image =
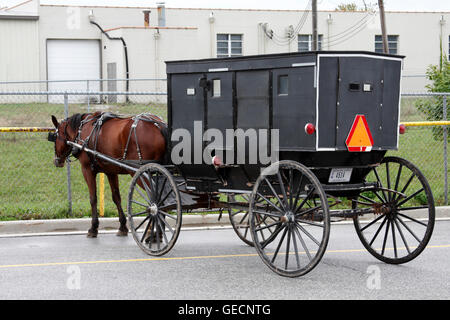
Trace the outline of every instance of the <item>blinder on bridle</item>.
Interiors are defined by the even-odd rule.
[[[57,132],[49,132],[48,135],[48,140],[49,142],[53,142],[55,143],[57,139]]]

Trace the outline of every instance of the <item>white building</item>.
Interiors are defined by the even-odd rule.
[[[183,9],[159,7],[155,8],[41,5],[38,0],[28,0],[14,7],[0,9],[0,81],[118,78],[125,79],[127,66],[129,71],[128,78],[165,78],[165,65],[163,61],[207,58],[220,56],[250,55],[307,50],[311,49],[311,12],[297,10]],[[450,51],[450,12],[386,12],[387,27],[391,53],[405,56],[403,75],[403,92],[423,91],[426,83],[425,72],[429,65],[439,63],[441,41],[447,56]],[[318,30],[321,50],[352,50],[375,51],[382,50],[379,15],[367,12],[318,11]],[[96,81],[90,89],[125,90],[126,81],[103,83],[103,89]],[[131,82],[129,90],[164,91],[166,88],[149,88],[146,82]],[[54,83],[49,85],[49,90],[69,89],[85,89],[84,83],[78,88],[74,84]],[[149,10],[149,26],[145,24],[145,10]],[[124,43],[126,43],[127,59],[125,54]]]

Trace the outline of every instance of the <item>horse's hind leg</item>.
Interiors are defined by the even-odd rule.
[[[82,172],[89,189],[90,196],[91,212],[92,220],[91,227],[88,231],[87,237],[92,238],[97,237],[98,231],[99,222],[98,218],[97,205],[96,182],[96,174],[88,167],[82,167]]]
[[[121,206],[121,199],[119,187],[118,175],[116,174],[109,174],[111,175],[107,175],[111,190],[113,201],[115,204],[117,208],[119,214],[119,218],[120,226],[118,232],[117,231],[117,236],[127,236],[128,234],[128,229],[126,225],[126,218],[124,214],[123,210]]]

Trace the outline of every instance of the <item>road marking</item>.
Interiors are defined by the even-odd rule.
[[[29,267],[40,267],[53,266],[72,265],[95,264],[140,262],[159,261],[184,260],[207,259],[227,258],[242,257],[253,257],[259,255],[256,253],[253,254],[241,254],[219,255],[203,256],[181,257],[170,257],[150,258],[134,259],[112,260],[85,261],[67,262],[42,263],[28,264],[0,265],[0,269],[16,268]],[[329,250],[325,253],[345,253],[366,252],[366,249],[342,249],[340,250]],[[450,244],[446,245],[438,245],[428,246],[425,248],[450,248]],[[386,248],[386,250],[395,250],[392,248]],[[404,248],[397,248],[397,250],[406,249]]]

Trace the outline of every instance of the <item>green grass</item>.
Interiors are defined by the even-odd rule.
[[[82,176],[79,162],[73,162],[71,168],[73,211],[71,216],[67,215],[68,206],[67,195],[67,173],[66,168],[55,168],[52,162],[54,154],[54,145],[46,141],[47,133],[0,133],[0,220],[37,219],[47,219],[73,217],[86,217],[90,215],[90,206],[87,186]],[[387,154],[405,158],[419,167],[429,181],[437,205],[444,204],[443,142],[434,140],[430,128],[408,128],[407,133],[400,136],[399,151],[391,151]],[[0,126],[51,126],[50,115],[54,114],[60,119],[64,117],[64,105],[40,104],[0,104]],[[114,104],[107,107],[95,105],[91,106],[92,111],[97,108],[123,114],[137,114],[143,112],[151,112],[159,115],[166,119],[166,110],[164,105],[131,104]],[[402,99],[402,120],[409,121],[419,121],[424,119],[415,109],[413,103],[415,99]],[[112,201],[108,182],[105,178],[105,216],[117,216],[116,208]],[[120,176],[120,186],[123,207],[126,211],[128,190],[131,180],[131,176]],[[78,104],[70,104],[70,114],[86,111],[86,105]]]

